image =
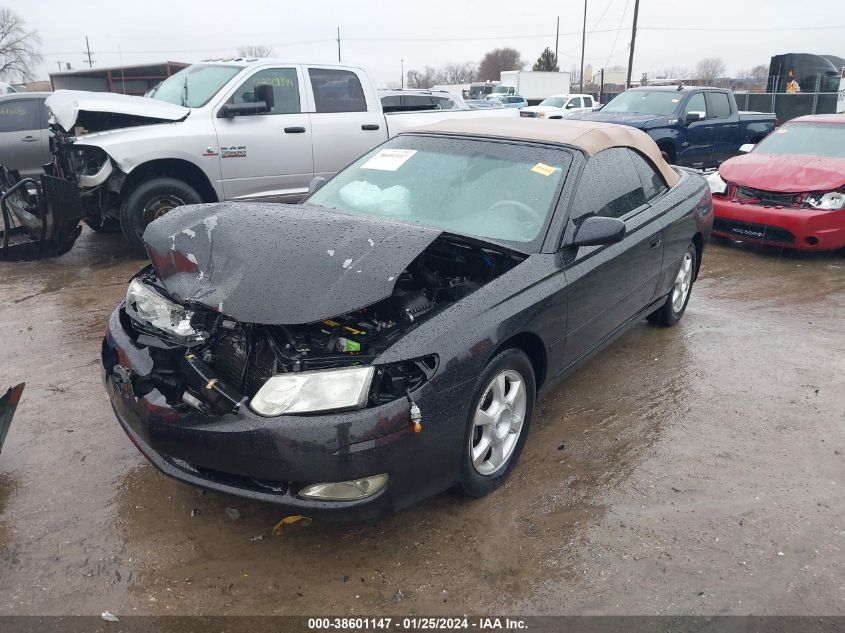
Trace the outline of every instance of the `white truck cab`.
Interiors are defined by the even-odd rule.
[[[515,116],[515,112],[433,111],[385,114],[368,73],[357,67],[329,64],[301,64],[268,59],[254,60],[236,59],[204,62],[189,67],[163,81],[143,97],[58,90],[47,101],[55,138],[53,145],[55,173],[78,182],[87,224],[96,230],[113,230],[120,226],[131,245],[138,247],[146,224],[178,205],[227,200],[269,200],[294,203],[307,195],[310,181],[317,176],[328,178],[358,157],[404,129],[457,116]]]
[[[567,115],[577,112],[588,112],[593,110],[600,105],[590,94],[561,94],[551,96],[545,99],[535,106],[529,106],[520,110],[520,116],[534,118],[562,118]]]

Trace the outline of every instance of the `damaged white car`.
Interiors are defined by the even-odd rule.
[[[237,59],[194,64],[160,83],[144,97],[59,90],[47,100],[54,137],[50,174],[77,184],[84,221],[95,230],[122,230],[132,246],[139,247],[145,226],[176,206],[206,202],[255,200],[297,202],[307,195],[310,181],[316,177],[329,178],[354,159],[404,129],[453,117],[516,116],[515,112],[432,111],[384,114],[378,96],[366,72],[354,67]]]

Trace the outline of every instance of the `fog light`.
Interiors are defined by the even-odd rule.
[[[390,477],[386,474],[380,474],[375,476],[349,481],[310,484],[304,487],[299,491],[298,496],[303,498],[310,499],[333,501],[351,501],[363,499],[371,496],[383,489]]]

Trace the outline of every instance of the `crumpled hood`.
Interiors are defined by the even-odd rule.
[[[747,187],[774,192],[798,193],[835,190],[845,185],[845,159],[841,158],[791,154],[771,154],[754,151],[748,154],[735,157],[725,162],[719,169],[720,175],[724,180]]]
[[[646,124],[657,119],[664,118],[659,115],[649,114],[619,113],[607,113],[600,111],[596,112],[590,112],[574,113],[566,117],[572,120],[598,121],[602,122],[620,124],[640,128]]]
[[[172,122],[184,119],[191,112],[190,108],[180,106],[163,101],[142,97],[118,94],[69,90],[58,90],[45,100],[45,104],[50,110],[50,122],[59,125],[67,134],[73,130],[80,112],[85,111],[129,115]]]
[[[143,235],[146,248],[162,284],[174,299],[184,302],[197,302],[243,322],[288,325],[309,323],[365,307],[390,295],[400,274],[441,232],[436,229],[396,222],[374,216],[342,213],[310,205],[238,203],[181,206],[150,224]]]

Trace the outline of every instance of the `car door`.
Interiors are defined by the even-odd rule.
[[[563,368],[575,362],[600,344],[653,300],[661,267],[662,249],[659,220],[646,200],[643,184],[627,148],[610,148],[591,157],[581,174],[572,204],[567,234],[572,235],[583,220],[592,214],[620,218],[626,223],[626,234],[622,241],[614,244],[580,247],[574,252],[563,250],[569,292],[567,325]]]
[[[734,155],[738,150],[740,137],[738,116],[732,112],[732,107],[728,94],[721,92],[712,91],[706,93],[706,97],[708,117],[714,128],[715,143],[709,166],[716,166]]]
[[[708,119],[707,106],[704,92],[696,92],[690,96],[682,112],[682,117],[678,124],[685,127],[685,140],[681,143],[681,147],[676,160],[677,164],[692,167],[702,168],[710,164],[715,143],[714,127],[712,121]],[[686,121],[687,115],[692,112],[697,112],[703,114],[703,119],[687,123]]]
[[[328,178],[387,138],[386,123],[374,95],[369,89],[365,92],[363,85],[369,86],[368,77],[353,70],[325,67],[307,67],[309,98],[312,107],[311,122],[313,127],[314,175]]]
[[[36,176],[42,172],[41,165],[47,161],[43,145],[50,138],[47,129],[40,126],[44,123],[44,98],[20,98],[0,101],[0,163],[11,169],[18,169],[22,177]]]
[[[260,69],[250,75],[224,98],[224,103],[233,104],[253,103],[259,100],[256,96],[256,86],[272,86],[273,102],[270,112],[221,118],[219,114],[213,119],[217,137],[223,190],[226,200],[261,199],[286,202],[299,200],[307,194],[310,181],[313,177],[312,134],[309,115],[304,112],[303,103],[304,86],[301,70],[294,66],[280,66]]]

